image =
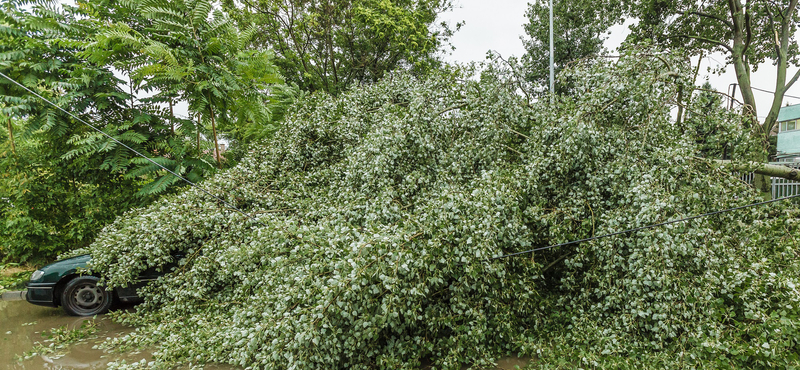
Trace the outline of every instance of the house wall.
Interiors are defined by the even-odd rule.
[[[793,131],[782,132],[777,135],[777,147],[778,155],[785,154],[796,153],[800,153],[800,130],[795,130]]]

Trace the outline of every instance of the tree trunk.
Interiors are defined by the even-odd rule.
[[[759,167],[754,171],[754,178],[753,185],[755,189],[762,193],[762,196],[766,199],[771,198],[771,176],[770,172],[766,172],[761,170],[762,166],[769,166],[768,161],[767,154],[763,154],[761,158],[761,162]]]
[[[10,143],[11,145],[12,153],[16,156],[15,140],[13,130],[12,121],[10,117],[5,117],[5,119],[7,123],[8,130]]]
[[[173,103],[172,98],[169,99],[170,118],[171,132],[173,136],[175,133],[174,116]]]
[[[742,113],[750,115],[755,118],[757,117],[756,104],[751,85],[749,66],[747,62],[744,60],[745,56],[743,54],[743,46],[734,46],[734,52],[732,57],[737,80],[743,97],[743,101],[745,105],[745,111]]]
[[[197,118],[196,133],[196,144],[198,151],[198,155],[199,157],[202,153],[200,143],[200,130],[201,120],[201,116],[198,112]]]
[[[756,104],[751,85],[750,72],[750,67],[748,62],[746,53],[749,46],[747,40],[750,25],[747,20],[743,6],[738,0],[732,0],[727,3],[731,14],[732,36],[732,47],[729,49],[731,53],[731,60],[734,66],[735,74],[741,90],[745,107],[745,114],[748,114],[755,118],[757,124],[757,118]]]
[[[130,74],[130,69],[129,72],[129,88],[130,94],[131,108],[134,108],[134,91],[132,78]]]
[[[219,147],[216,129],[215,124],[215,117],[213,107],[209,104],[210,115],[212,127],[212,131],[215,148],[215,157],[217,162],[218,168],[221,168],[221,163]]]
[[[755,162],[737,163],[727,160],[714,160],[715,163],[719,165],[730,165],[732,169],[739,171],[751,171],[757,174],[764,175],[769,178],[771,176],[783,178],[789,180],[800,181],[800,172],[796,169],[787,166],[766,164],[766,163]]]
[[[763,131],[763,126],[759,124],[757,116],[756,105],[751,86],[749,66],[744,59],[743,50],[743,45],[734,45],[734,52],[732,57],[737,77],[745,105],[743,113],[745,120],[750,121],[751,130]],[[754,177],[753,187],[760,191],[765,199],[771,197],[771,180],[769,176],[757,173]],[[758,132],[765,153],[762,159],[764,164],[768,163],[768,158],[769,142],[768,138],[770,133]]]
[[[732,17],[733,33],[733,45],[731,49],[731,58],[742,95],[745,106],[743,112],[744,118],[749,121],[752,130],[762,131],[762,126],[758,123],[756,104],[752,89],[750,75],[750,68],[746,54],[748,46],[748,41],[746,41],[750,31],[748,27],[750,26],[745,15],[745,10],[739,1],[729,1],[729,5]],[[755,174],[753,185],[762,195],[766,199],[771,197],[771,177],[761,174]],[[763,142],[764,151],[767,153],[769,148],[768,133],[759,132]],[[766,154],[762,157],[765,165],[768,161],[768,158]]]
[[[774,50],[777,56],[775,61],[776,67],[775,93],[773,99],[769,112],[762,125],[766,139],[768,139],[771,132],[775,126],[784,96],[787,90],[797,81],[798,77],[797,73],[787,81],[787,70],[791,59],[789,55],[791,43],[790,38],[796,17],[796,9],[798,4],[798,0],[791,0],[783,13],[778,8],[778,14],[770,13],[770,21],[778,20],[780,23],[780,29],[774,29]]]

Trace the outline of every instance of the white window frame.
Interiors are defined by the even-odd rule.
[[[781,132],[785,132],[796,131],[800,130],[800,120],[790,120],[786,121],[780,122],[779,133]],[[795,125],[794,126],[793,130],[788,128],[790,124],[791,124]]]

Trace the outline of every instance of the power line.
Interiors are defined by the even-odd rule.
[[[771,203],[793,198],[800,197],[800,193],[792,196],[755,203],[737,207],[720,210],[684,218],[650,225],[602,235],[563,243],[533,249],[519,252],[512,253],[491,258],[484,261],[490,261],[528,254],[539,251],[581,243],[614,236],[620,235],[672,224],[710,216],[742,209]]]
[[[775,93],[775,92],[762,89],[754,87],[751,86],[751,89],[756,90],[762,92],[769,93],[774,95]],[[785,97],[796,99],[800,99],[800,97],[784,94],[784,98]]]
[[[800,194],[797,195],[730,208],[651,225],[602,235],[523,251],[512,253],[491,258],[485,261],[490,261],[512,257],[536,252],[600,239],[634,232],[705,217],[761,205],[763,205],[793,198],[800,197]],[[263,226],[267,226],[266,225],[228,202],[153,160],[145,155],[114,138],[93,125],[65,110],[49,100],[0,72],[1,76],[78,121],[89,127],[111,140],[129,150],[153,164],[173,175],[223,204],[230,209]]]
[[[15,80],[0,72],[0,75],[9,81],[18,86],[51,105],[57,109],[96,131],[111,140],[162,169],[175,176],[181,180],[198,189],[205,194],[215,199],[223,204],[228,208],[235,211],[261,225],[267,226],[254,217],[246,213],[227,201],[213,194],[202,187],[169,169],[143,154],[118,140],[91,124],[76,116],[60,107],[51,101],[43,97]]]

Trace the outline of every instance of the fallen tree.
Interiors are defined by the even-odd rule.
[[[671,121],[669,111],[686,71],[665,71],[666,65],[681,66],[681,60],[650,53],[624,57],[617,62],[587,61],[568,72],[578,94],[552,105],[532,103],[516,92],[517,81],[499,66],[488,66],[478,81],[457,70],[420,80],[403,74],[334,98],[319,94],[304,101],[276,137],[254,150],[241,164],[203,184],[257,219],[253,220],[221,207],[198,190],[190,190],[120,217],[84,252],[93,254],[92,269],[101,272],[112,285],[126,285],[144,269],[165,265],[178,250],[185,256],[175,271],[144,289],[145,303],[134,312],[114,313],[115,318],[141,330],[109,344],[123,348],[157,346],[153,368],[170,368],[179,363],[223,362],[253,368],[403,369],[481,367],[508,353],[536,356],[544,367],[630,367],[655,366],[780,367],[798,364],[798,310],[797,209],[785,204],[774,204],[502,260],[491,257],[741,205],[759,200],[757,193],[729,173],[697,160],[698,142],[691,132]],[[735,115],[719,112],[687,117],[686,125],[713,125],[719,141],[730,140],[725,153],[737,160],[751,160],[760,155],[758,143]],[[111,368],[132,368],[140,365],[114,364]]]
[[[774,177],[778,177],[790,180],[800,180],[800,172],[796,169],[787,166],[768,164],[757,162],[735,163],[729,160],[715,160],[714,162],[719,165],[728,166],[734,170],[739,171],[750,171],[759,174]]]

